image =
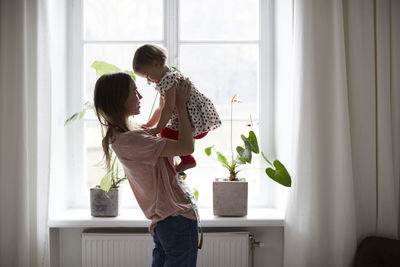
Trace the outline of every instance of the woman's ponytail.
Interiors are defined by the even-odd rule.
[[[108,73],[101,76],[96,83],[94,93],[94,104],[97,117],[101,125],[103,134],[102,145],[106,169],[109,168],[111,163],[112,151],[110,147],[114,140],[114,134],[117,132],[122,132],[129,131],[126,120],[124,106],[125,106],[125,102],[129,95],[129,90],[132,79],[129,74],[122,72],[118,72],[114,73]]]
[[[110,167],[111,163],[111,157],[112,151],[111,153],[110,148],[112,133],[113,129],[112,128],[108,128],[107,127],[106,132],[102,140],[102,146],[104,154],[105,165],[107,169]]]

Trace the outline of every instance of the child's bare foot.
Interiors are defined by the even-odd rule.
[[[183,172],[188,169],[193,168],[196,166],[196,163],[190,164],[184,164],[181,162],[180,164],[176,166],[176,172],[181,173],[179,172]]]

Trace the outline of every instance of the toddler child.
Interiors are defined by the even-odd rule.
[[[157,45],[147,44],[138,48],[135,53],[133,60],[133,69],[136,74],[156,84],[156,89],[160,94],[159,106],[155,110],[151,118],[143,127],[150,133],[154,135],[158,134],[162,137],[177,140],[179,132],[178,133],[179,123],[177,113],[175,109],[175,101],[177,92],[176,89],[179,81],[185,78],[182,74],[166,65],[167,58],[167,54],[165,50]],[[189,117],[193,132],[193,138],[198,139],[203,138],[208,132],[217,128],[221,125],[221,121],[217,112],[212,102],[203,94],[199,92],[192,82],[191,85],[191,91],[187,106]],[[181,163],[176,167],[177,172],[182,172],[188,169],[196,166],[196,162],[192,155],[181,156]]]

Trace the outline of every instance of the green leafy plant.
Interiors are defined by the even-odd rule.
[[[193,194],[195,198],[196,201],[198,201],[199,197],[199,191],[195,188],[192,190],[194,191]]]
[[[102,178],[100,182],[100,188],[107,192],[112,188],[118,188],[120,183],[127,179],[126,176],[120,177],[120,170],[118,161],[117,157],[111,149],[111,163],[109,168],[107,168],[106,174]],[[94,61],[91,67],[96,70],[96,75],[100,76],[108,72],[121,71],[118,67],[112,64],[102,61]],[[94,105],[89,101],[84,103],[83,107],[81,111],[75,113],[65,120],[64,126],[72,122],[83,118],[85,114],[88,110],[94,112]],[[131,75],[134,80],[136,80],[135,74],[131,71],[126,71]],[[104,138],[104,131],[101,127],[101,134]]]
[[[239,172],[243,170],[242,166],[247,164],[251,164],[252,160],[252,154],[261,154],[262,158],[271,166],[265,169],[265,172],[271,179],[284,186],[289,187],[291,186],[291,177],[283,164],[278,160],[274,160],[272,164],[267,158],[263,152],[260,153],[257,136],[252,129],[249,132],[247,137],[241,133],[241,138],[244,144],[236,147],[236,156],[234,155],[232,139],[233,134],[232,125],[232,120],[233,104],[242,102],[238,100],[236,100],[236,93],[231,100],[231,106],[230,133],[231,153],[231,157],[230,161],[220,152],[215,149],[215,145],[206,148],[205,153],[210,157],[213,151],[216,155],[216,159],[221,163],[221,165],[229,171],[229,181],[238,181],[237,176]],[[250,115],[250,126],[254,126]]]

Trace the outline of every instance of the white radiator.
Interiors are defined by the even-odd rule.
[[[82,233],[82,267],[142,267],[151,266],[153,243],[152,237],[148,234],[128,233]],[[220,232],[218,233],[204,233],[204,240],[203,247],[198,253],[197,267],[245,267],[249,266],[249,259],[250,245],[248,232]]]

